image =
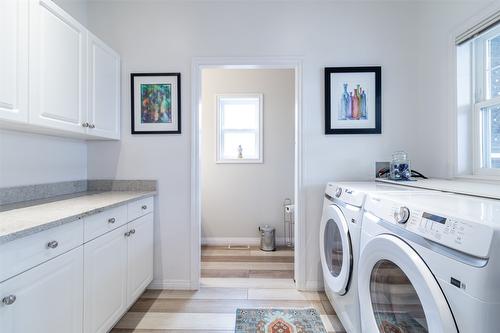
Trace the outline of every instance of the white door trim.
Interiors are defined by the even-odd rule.
[[[301,290],[306,289],[305,212],[305,197],[303,191],[303,174],[304,162],[302,152],[303,143],[302,134],[303,115],[302,110],[302,58],[296,57],[253,57],[237,58],[215,57],[192,58],[191,75],[191,106],[192,110],[191,133],[191,206],[190,273],[191,289],[199,289],[200,283],[200,277],[201,255],[200,251],[201,237],[201,227],[200,154],[200,122],[201,100],[201,74],[203,69],[208,68],[237,69],[293,69],[295,73],[295,171],[294,179],[295,208],[295,277],[297,289]]]

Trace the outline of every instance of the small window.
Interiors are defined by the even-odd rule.
[[[500,175],[500,26],[497,25],[473,39],[470,42],[471,74],[472,81],[469,87],[474,87],[473,96],[472,132],[473,158],[473,173],[479,175]]]
[[[216,97],[217,121],[217,163],[263,163],[262,121],[262,94],[256,94],[248,95],[220,95]]]

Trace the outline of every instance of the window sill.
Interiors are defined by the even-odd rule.
[[[500,184],[500,176],[494,175],[458,175],[454,177],[454,179],[468,181],[474,182],[474,181],[482,183],[488,183],[498,185]]]
[[[263,164],[263,160],[251,159],[235,159],[233,160],[218,160],[217,159],[216,164]]]

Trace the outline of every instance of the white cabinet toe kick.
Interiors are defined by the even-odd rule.
[[[108,332],[149,285],[153,277],[153,220],[154,202],[153,197],[147,197],[56,227],[0,245],[0,332],[5,333],[84,333]]]

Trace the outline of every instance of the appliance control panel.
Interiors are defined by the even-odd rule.
[[[369,197],[364,208],[377,217],[421,236],[427,239],[462,252],[478,257],[487,258],[488,256],[493,236],[493,229],[483,224],[473,221],[448,216],[435,212],[429,211],[410,205],[402,205],[401,203],[379,199],[375,197]],[[401,214],[402,208],[409,210],[409,217],[406,223],[401,223]]]
[[[340,186],[336,186],[332,184],[328,184],[325,193],[330,197],[351,205],[356,207],[360,207],[363,205],[365,198],[365,193],[356,190],[348,187]]]
[[[488,257],[489,250],[493,235],[493,230],[487,226],[464,220],[440,215],[423,210],[413,209],[406,225],[406,229],[425,238],[446,246],[471,255],[484,258]]]

